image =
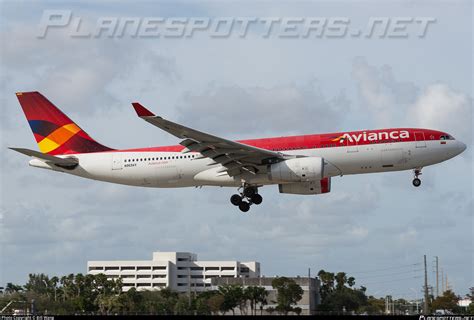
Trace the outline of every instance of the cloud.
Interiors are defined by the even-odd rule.
[[[421,127],[438,129],[439,130],[445,130],[461,140],[468,143],[472,142],[472,99],[466,94],[457,91],[445,84],[437,83],[426,87],[416,101],[411,107],[409,111],[409,118],[413,117],[415,122]]]
[[[446,131],[458,137],[463,141],[470,143],[472,139],[472,98],[466,94],[458,91],[443,83],[433,83],[421,88],[411,82],[396,79],[390,66],[386,65],[378,67],[369,64],[365,58],[359,57],[354,59],[352,69],[352,75],[357,85],[360,102],[360,109],[370,114],[374,122],[378,126],[391,127],[399,125],[421,127]]]
[[[40,39],[36,37],[37,27],[21,24],[13,24],[7,29],[2,31],[2,37],[7,37],[15,40],[15,45],[4,46],[5,50],[2,52],[3,76],[9,79],[6,92],[38,90],[49,96],[54,96],[54,103],[70,112],[82,115],[90,115],[124,103],[118,97],[125,92],[138,92],[144,88],[153,89],[158,83],[165,82],[169,84],[175,83],[180,77],[175,60],[171,57],[164,55],[159,48],[152,48],[151,44],[141,46],[141,50],[135,50],[132,40],[98,39],[72,39],[65,33],[50,33],[47,38]],[[140,78],[140,83],[134,80]]]
[[[216,133],[221,133],[227,136],[237,134],[247,136],[255,134],[295,134],[305,132],[322,132],[326,130],[335,130],[335,125],[343,119],[347,113],[350,104],[343,91],[335,97],[326,98],[314,82],[310,82],[302,85],[287,84],[270,87],[248,87],[236,85],[224,86],[211,85],[203,92],[199,94],[188,92],[184,97],[183,103],[178,106],[179,121],[190,124],[196,128],[211,128]]]
[[[412,103],[416,97],[418,89],[413,83],[405,81],[400,81],[396,80],[391,67],[386,64],[379,68],[368,64],[366,58],[358,57],[354,59],[352,67],[352,76],[357,85],[360,102],[360,107],[363,111],[371,114],[377,126],[384,127],[391,127],[395,123],[399,122],[398,116],[400,115],[400,111],[408,104]]]

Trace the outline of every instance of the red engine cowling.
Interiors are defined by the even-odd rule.
[[[318,181],[312,181],[296,183],[283,184],[279,184],[279,193],[308,195],[313,194],[321,194],[330,192],[331,188],[331,178],[327,177],[322,179]]]

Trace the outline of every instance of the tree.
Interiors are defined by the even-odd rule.
[[[5,288],[5,294],[12,294],[17,292],[21,292],[23,291],[23,287],[19,285],[16,285],[12,283],[7,283],[6,287]]]
[[[140,307],[143,300],[143,296],[139,293],[137,292],[135,287],[132,287],[127,291],[121,294],[120,293],[119,300],[122,308],[121,313],[124,314],[135,314],[140,311]]]
[[[189,298],[185,296],[180,296],[176,302],[174,308],[174,315],[190,315],[192,314],[192,310],[190,309]]]
[[[57,276],[53,276],[50,280],[49,284],[49,288],[52,289],[52,293],[54,298],[55,303],[57,300],[57,287],[59,282],[59,278]]]
[[[336,290],[341,290],[344,288],[347,281],[347,278],[346,273],[342,272],[338,272],[335,277],[336,281]]]
[[[326,272],[325,270],[321,270],[318,272],[318,276],[321,282],[320,293],[322,302],[334,289],[334,281],[335,281],[334,277],[334,273]]]
[[[36,308],[39,313],[45,313],[63,315],[63,314],[94,313],[99,310],[103,313],[121,313],[128,308],[135,304],[140,311],[142,306],[138,305],[137,301],[131,301],[127,303],[129,296],[122,293],[122,284],[121,279],[115,280],[108,280],[106,276],[102,274],[96,275],[69,274],[60,278],[56,277],[51,277],[41,274],[30,274],[27,282],[24,287],[11,284],[7,284],[5,294],[14,294],[8,298],[7,304],[9,300],[22,301],[30,301],[34,299],[36,304]],[[0,297],[0,306],[2,303],[2,297]]]
[[[356,311],[361,307],[367,305],[367,298],[364,293],[359,289],[353,289],[346,287],[336,290],[335,290],[327,296],[323,302],[320,307],[321,310],[342,312],[343,310],[350,311]]]
[[[299,315],[301,314],[302,310],[302,308],[298,307],[294,307],[293,310],[294,313],[295,311],[296,315],[300,316]]]
[[[260,306],[260,315],[264,314],[263,313],[263,307],[268,304],[267,299],[269,293],[265,288],[261,287],[259,287],[258,293],[256,301]]]
[[[243,305],[243,301],[246,301],[246,296],[245,298],[243,287],[239,285],[223,285],[219,287],[219,293],[224,297],[224,301],[222,306],[224,313],[230,310],[235,316],[235,307],[239,307],[242,314]]]
[[[353,277],[349,277],[347,280],[347,285],[348,283],[349,287],[353,287],[355,284],[355,278]]]
[[[272,282],[272,287],[277,290],[277,305],[276,309],[277,311],[286,315],[293,310],[292,305],[296,304],[302,298],[303,292],[302,288],[293,280],[285,277],[276,277]]]
[[[50,291],[49,288],[50,281],[48,276],[42,273],[40,274],[29,274],[29,279],[25,286],[26,291],[32,292],[41,295],[45,295],[49,298]]]
[[[224,308],[223,307],[225,300],[224,296],[218,292],[207,299],[207,304],[211,313],[214,315],[217,315],[221,310],[222,312]]]
[[[367,303],[365,306],[361,306],[359,309],[360,312],[364,312],[371,315],[374,314],[381,314],[384,312],[385,308],[385,299],[383,298],[376,298],[370,295],[367,299]]]
[[[209,299],[217,293],[214,291],[205,291],[200,293],[193,299],[192,304],[196,315],[210,315],[212,314],[208,303]],[[218,307],[217,312],[220,311]]]
[[[259,302],[261,306],[266,303],[266,299],[268,295],[268,293],[265,289],[264,287],[254,286],[248,286],[244,291],[245,296],[246,296],[250,303],[251,311],[251,315],[256,315],[256,311],[257,305]]]
[[[448,290],[444,292],[442,296],[439,296],[431,302],[431,310],[438,310],[440,309],[445,310],[449,310],[453,312],[457,312],[460,311],[458,306],[457,304],[459,300],[459,298],[450,290]]]
[[[471,302],[467,308],[466,311],[467,314],[474,314],[474,302]]]
[[[318,310],[323,311],[335,312],[350,311],[360,311],[370,313],[375,313],[379,306],[370,306],[367,300],[366,291],[366,287],[354,288],[356,281],[354,277],[348,275],[344,272],[333,273],[322,270],[318,274],[321,282],[320,293],[321,299],[321,303],[318,307]],[[374,303],[376,301],[370,301]]]

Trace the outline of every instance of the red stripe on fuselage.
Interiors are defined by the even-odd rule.
[[[424,129],[399,128],[389,129],[370,130],[347,132],[329,133],[308,135],[279,137],[245,140],[239,140],[238,142],[268,150],[279,151],[319,148],[334,147],[339,147],[396,142],[410,142],[419,140],[424,136],[424,141],[439,140],[441,135],[446,135],[446,133],[434,130]],[[174,146],[169,146],[131,149],[123,150],[115,150],[118,152],[180,152],[185,148],[179,144]],[[343,143],[332,140],[345,135],[349,135],[351,139],[345,138]],[[407,131],[408,137],[400,138],[400,131]],[[389,134],[394,132],[393,136],[398,137],[398,139],[391,139]],[[378,136],[376,140],[369,140],[369,137],[375,137],[374,134]],[[385,139],[385,133],[387,133],[388,139]],[[415,139],[415,132],[417,133],[417,137]],[[380,135],[383,139],[378,139]],[[418,133],[423,133],[420,136]]]
[[[344,132],[318,134],[295,136],[278,137],[246,140],[239,140],[238,142],[264,149],[275,151],[282,151],[307,149],[337,147],[343,147],[374,144],[404,142],[411,142],[420,140],[424,137],[424,141],[433,141],[440,140],[440,135],[447,135],[447,133],[428,129],[400,128],[385,129]],[[180,152],[185,148],[179,144],[172,146],[166,146],[128,149],[107,151],[108,152]],[[342,143],[338,141],[333,141],[335,138],[346,136]],[[401,131],[406,131],[409,137],[399,136]],[[397,139],[391,138],[391,132],[393,137],[398,137]]]

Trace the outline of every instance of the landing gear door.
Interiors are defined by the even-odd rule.
[[[424,133],[425,132],[416,132],[414,133],[416,142],[416,148],[425,148],[426,146],[425,138]]]
[[[123,158],[121,153],[119,152],[115,153],[114,153],[112,157],[112,170],[122,170],[123,168]]]

